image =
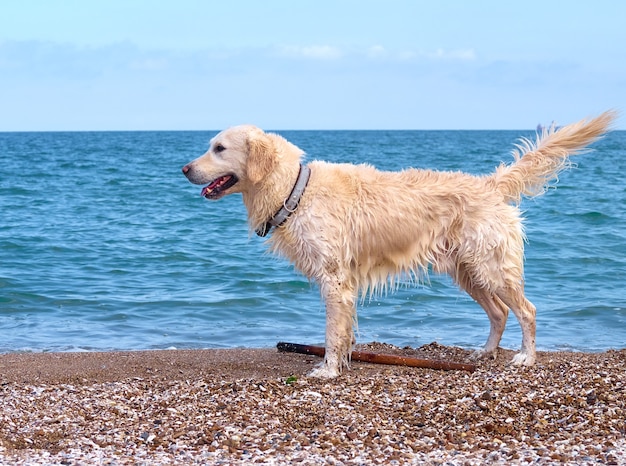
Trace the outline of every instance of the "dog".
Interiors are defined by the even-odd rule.
[[[484,309],[490,321],[490,333],[484,346],[474,357],[495,357],[511,308],[522,329],[521,349],[510,362],[514,365],[534,365],[536,358],[536,308],[524,295],[523,260],[525,238],[519,204],[522,198],[540,195],[569,163],[569,157],[580,153],[609,130],[617,113],[608,111],[593,119],[588,119],[557,129],[544,130],[535,140],[521,139],[513,151],[514,163],[500,165],[493,173],[482,176],[411,168],[397,172],[381,171],[368,164],[357,165],[316,161],[304,164],[303,151],[282,137],[250,125],[234,126],[212,137],[208,152],[183,167],[182,171],[191,183],[205,185],[200,194],[207,199],[216,200],[230,194],[241,193],[248,215],[249,227],[262,237],[271,233],[267,243],[270,251],[287,259],[310,280],[317,283],[326,307],[325,358],[308,375],[316,377],[335,378],[348,366],[354,341],[357,297],[392,289],[401,276],[423,277],[430,265],[435,273],[446,273]]]

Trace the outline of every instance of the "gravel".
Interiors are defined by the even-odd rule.
[[[498,359],[479,361],[477,371],[447,371],[356,363],[337,380],[318,380],[305,375],[319,359],[313,356],[280,353],[273,349],[235,349],[231,350],[173,350],[138,352],[78,353],[15,353],[0,355],[0,464],[25,465],[143,465],[236,464],[357,465],[431,464],[450,465],[505,464],[626,464],[626,348],[599,353],[539,352],[537,365],[531,368],[507,366],[513,352],[501,349]],[[468,363],[470,351],[432,343],[416,349],[373,343],[359,346],[359,350]]]

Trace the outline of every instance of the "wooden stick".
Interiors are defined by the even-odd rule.
[[[396,365],[444,370],[464,370],[472,372],[476,369],[476,365],[471,364],[434,360],[429,360],[390,354],[381,354],[359,351],[353,351],[351,355],[352,360],[379,364]],[[313,355],[323,357],[325,353],[325,348],[317,346],[304,345],[294,343],[278,342],[277,347],[278,351]]]

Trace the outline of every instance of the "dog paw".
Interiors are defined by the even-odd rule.
[[[497,349],[489,350],[483,349],[482,349],[474,351],[470,356],[470,359],[475,361],[487,359],[496,359],[497,355]]]
[[[323,362],[317,366],[307,374],[309,377],[322,378],[335,378],[340,375],[340,371],[337,369],[330,366]]]
[[[535,355],[522,352],[520,352],[513,357],[510,364],[516,366],[533,366],[535,363]]]

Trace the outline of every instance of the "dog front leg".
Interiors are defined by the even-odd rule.
[[[347,287],[335,284],[334,286],[321,286],[321,292],[326,304],[326,320],[325,353],[324,361],[308,374],[313,377],[332,378],[339,376],[343,368],[348,366],[353,345],[355,341],[354,334],[354,324],[356,315],[354,291]]]

